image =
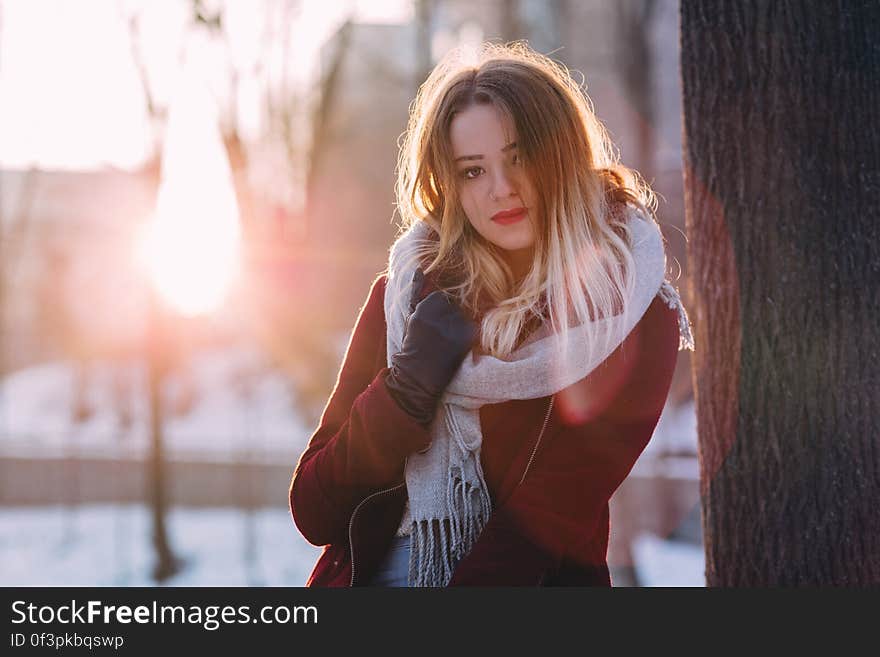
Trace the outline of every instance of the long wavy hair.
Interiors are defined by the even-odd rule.
[[[521,41],[508,44],[483,43],[472,62],[463,49],[452,50],[438,63],[419,90],[411,106],[408,127],[402,138],[397,167],[396,196],[403,234],[414,222],[425,221],[432,227],[431,236],[419,243],[414,257],[427,275],[432,273],[441,288],[480,322],[479,351],[507,359],[534,329],[541,327],[566,335],[570,327],[626,312],[634,283],[630,234],[625,223],[628,212],[635,211],[654,222],[655,195],[637,172],[620,164],[618,152],[594,112],[589,98],[564,65],[538,53]],[[468,221],[461,204],[449,129],[456,114],[475,104],[492,104],[515,126],[521,162],[537,193],[537,212],[530,214],[535,236],[534,258],[528,275],[517,281],[496,246],[481,236]]]

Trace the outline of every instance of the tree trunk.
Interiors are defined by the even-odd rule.
[[[432,43],[434,12],[434,0],[415,0],[415,20],[417,36],[415,57],[417,63],[414,83],[413,96],[417,93],[420,87],[430,74],[432,67]]]
[[[636,115],[636,123],[631,127],[636,137],[636,166],[641,175],[650,183],[654,177],[656,168],[655,159],[656,152],[655,133],[657,126],[655,103],[653,60],[651,37],[652,28],[657,12],[657,0],[618,0],[614,5],[619,52],[616,59],[628,101],[632,104]]]
[[[501,0],[499,7],[500,13],[500,28],[502,40],[506,42],[524,38],[524,27],[521,20],[520,5],[520,0]]]
[[[332,116],[336,106],[343,66],[352,44],[353,20],[347,19],[337,32],[336,48],[333,52],[326,71],[321,77],[318,104],[311,121],[312,133],[312,141],[309,151],[306,175],[306,205],[302,235],[303,240],[311,240],[312,232],[308,218],[314,214],[316,180],[320,174],[320,168],[327,150],[331,135],[330,125]]]
[[[880,585],[880,245],[880,41],[880,6],[875,0],[814,2],[755,0],[719,3],[682,0],[681,19],[686,219],[696,345],[694,377],[698,418],[707,586]]]
[[[167,324],[167,318],[156,297],[156,291],[151,291],[150,301],[148,357],[147,369],[149,404],[150,444],[150,457],[147,472],[148,497],[150,504],[152,520],[152,540],[156,559],[151,572],[156,583],[161,583],[179,572],[183,564],[172,550],[166,529],[166,519],[168,488],[166,480],[166,465],[164,455],[164,411],[162,401],[162,384],[168,369],[170,335]]]

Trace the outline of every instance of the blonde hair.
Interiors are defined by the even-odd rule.
[[[504,44],[483,43],[473,63],[466,60],[468,53],[456,48],[440,61],[417,92],[399,153],[396,186],[397,207],[402,219],[401,233],[420,220],[433,226],[432,237],[419,243],[414,257],[467,312],[480,321],[480,349],[504,359],[520,345],[531,328],[549,322],[549,329],[566,335],[571,326],[626,312],[634,281],[630,234],[625,223],[628,205],[653,221],[656,197],[638,173],[622,165],[609,136],[593,112],[592,103],[565,66],[537,53],[523,42]],[[537,192],[534,259],[529,273],[518,282],[500,254],[500,248],[484,239],[468,222],[459,199],[449,132],[453,116],[474,104],[493,104],[516,128],[519,157]]]

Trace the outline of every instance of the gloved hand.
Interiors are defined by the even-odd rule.
[[[419,302],[409,317],[400,351],[392,356],[390,368],[385,380],[388,390],[399,406],[424,426],[431,425],[440,398],[478,336],[479,325],[470,317],[444,292],[436,290]],[[420,285],[414,285],[414,295],[418,294]],[[416,281],[421,280],[417,272]]]

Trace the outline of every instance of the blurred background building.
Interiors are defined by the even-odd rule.
[[[687,305],[676,0],[399,0],[388,2],[101,1],[84,5],[48,1],[2,0],[0,7],[0,390],[0,576],[10,584],[303,584],[319,550],[299,537],[286,506],[289,477],[330,393],[355,317],[398,229],[393,190],[399,136],[406,127],[408,107],[432,65],[451,47],[520,39],[567,65],[585,87],[627,165],[640,171],[660,195],[658,213],[679,290]],[[615,585],[703,585],[696,435],[689,352],[681,352],[669,401],[650,445],[612,500],[610,564]],[[157,576],[163,550],[177,563]],[[235,226],[221,235],[220,214]],[[228,235],[235,251],[217,251]],[[147,234],[160,236],[148,253]]]

